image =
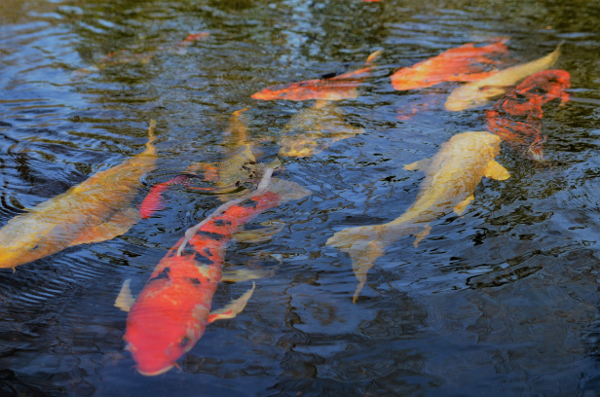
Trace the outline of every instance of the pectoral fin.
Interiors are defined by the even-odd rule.
[[[501,165],[494,160],[491,160],[485,173],[485,176],[491,178],[499,180],[505,180],[509,178],[510,177],[510,173]]]
[[[242,269],[236,271],[228,272],[224,272],[221,279],[222,282],[238,282],[249,281],[255,279],[259,279],[265,277],[268,273],[264,270],[258,270]]]
[[[269,241],[274,235],[278,233],[284,228],[285,224],[278,224],[274,225],[261,228],[249,230],[243,230],[236,232],[231,237],[239,242],[250,243],[255,243]]]
[[[466,209],[466,207],[474,200],[474,196],[472,193],[471,195],[459,203],[454,207],[454,212],[459,216],[463,214]]]
[[[412,171],[419,170],[423,170],[429,166],[431,162],[431,158],[427,158],[420,160],[410,164],[404,166],[403,168],[406,170]]]
[[[109,221],[102,223],[88,231],[83,233],[71,242],[70,246],[104,241],[109,240],[126,233],[127,231],[141,219],[139,212],[133,208],[128,208],[115,214]]]
[[[255,285],[253,281],[253,287],[239,298],[233,301],[228,305],[220,310],[214,311],[209,314],[208,322],[211,323],[217,320],[234,318],[238,314],[244,309],[253,292],[255,288]]]
[[[114,306],[125,312],[129,312],[136,300],[133,297],[131,293],[130,286],[131,279],[127,279],[124,283],[118,296],[115,302]]]

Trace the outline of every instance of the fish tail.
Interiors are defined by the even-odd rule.
[[[359,283],[353,297],[354,304],[367,280],[367,274],[369,269],[373,267],[377,259],[385,253],[385,247],[395,240],[407,235],[414,234],[417,238],[416,244],[424,238],[429,231],[429,227],[421,224],[415,224],[411,222],[406,222],[398,224],[388,223],[389,224],[347,228],[335,233],[325,244],[334,246],[341,251],[349,254],[352,260],[352,268]]]
[[[172,185],[177,184],[181,184],[186,185],[188,180],[190,177],[186,175],[180,175],[166,182],[153,186],[147,196],[145,197],[140,206],[139,212],[142,219],[147,219],[159,211],[165,208],[165,202],[162,194]]]
[[[285,202],[299,200],[313,193],[312,192],[296,183],[295,182],[272,178],[267,185],[266,190],[279,196],[279,203],[281,204]]]

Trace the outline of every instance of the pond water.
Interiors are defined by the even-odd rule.
[[[113,240],[72,247],[35,262],[0,271],[0,396],[6,396],[480,396],[592,396],[600,393],[600,198],[600,54],[600,3],[580,0],[430,1],[289,0],[269,2],[261,0],[0,0],[0,224],[144,150],[149,119],[157,120],[157,168],[144,177],[136,206],[153,185],[172,179],[193,163],[222,161],[225,152],[224,137],[232,113],[243,108],[250,136],[262,149],[264,163],[276,158],[280,133],[295,114],[311,106],[313,102],[257,101],[249,96],[269,85],[299,81],[359,69],[373,51],[384,50],[371,78],[361,87],[360,97],[336,102],[347,123],[366,132],[335,143],[322,152],[305,158],[281,157],[285,170],[278,176],[311,190],[313,195],[266,211],[250,223],[252,227],[271,220],[286,224],[270,242],[229,244],[225,269],[265,268],[270,276],[259,280],[245,310],[233,319],[212,323],[192,350],[177,361],[180,368],[152,378],[140,375],[123,339],[128,315],[113,306],[124,280],[131,279],[134,294],[140,292],[157,263],[185,232],[221,204],[217,198],[178,185],[169,192],[167,207]],[[324,242],[344,227],[380,224],[397,218],[414,200],[424,175],[402,169],[403,165],[434,155],[443,143],[459,132],[485,129],[485,108],[455,113],[434,108],[404,120],[397,117],[416,102],[447,95],[456,82],[416,91],[395,91],[389,82],[392,72],[463,44],[508,36],[511,56],[522,62],[545,56],[564,40],[563,53],[555,67],[571,73],[571,102],[544,106],[545,165],[534,163],[504,144],[496,160],[512,174],[505,182],[484,178],[475,191],[475,199],[461,217],[451,214],[433,222],[431,234],[415,248],[412,237],[399,238],[377,261],[356,304],[351,301],[357,284],[349,256]],[[126,48],[153,56],[147,61],[109,66],[95,73],[80,74],[107,54]],[[220,283],[212,307],[222,307],[248,290],[251,282]],[[209,32],[211,36],[188,45],[187,51],[156,51],[194,32]]]

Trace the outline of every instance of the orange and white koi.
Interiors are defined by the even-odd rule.
[[[392,87],[396,90],[407,90],[418,89],[433,86],[445,82],[458,81],[463,82],[476,81],[494,75],[498,70],[484,70],[489,65],[495,65],[499,63],[488,56],[498,54],[506,54],[508,51],[506,46],[507,38],[502,38],[491,44],[481,46],[474,43],[470,43],[446,51],[436,56],[411,66],[400,69],[391,76]]]
[[[149,376],[161,374],[176,366],[176,361],[193,347],[202,336],[208,324],[220,319],[231,319],[243,310],[255,287],[221,310],[211,311],[213,296],[220,281],[231,281],[223,273],[222,269],[226,246],[239,228],[264,211],[291,200],[297,200],[309,195],[309,191],[292,182],[270,179],[273,168],[269,168],[256,192],[225,204],[210,217],[185,233],[186,237],[178,242],[157,265],[136,302],[133,304],[127,281],[114,305],[129,312],[124,338],[140,373]],[[253,274],[241,275],[246,279],[259,278]]]
[[[259,92],[252,95],[251,98],[262,100],[285,100],[300,101],[316,99],[332,100],[355,99],[358,95],[358,88],[372,73],[372,63],[381,55],[381,51],[376,51],[368,57],[365,68],[326,79],[316,79],[286,84],[275,85],[266,88]]]

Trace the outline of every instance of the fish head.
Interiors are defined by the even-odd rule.
[[[64,227],[35,221],[28,219],[27,215],[14,217],[4,228],[0,229],[0,268],[11,268],[40,259],[63,249],[68,246],[71,240],[65,233]]]
[[[130,351],[136,363],[137,370],[142,374],[148,376],[154,376],[167,372],[176,365],[176,361],[192,348],[203,334],[207,324],[210,308],[210,302],[206,303],[202,301],[203,293],[198,290],[197,280],[192,278],[184,279],[174,282],[167,276],[159,276],[150,280],[129,312],[126,331],[124,338],[127,343],[126,349]]]

